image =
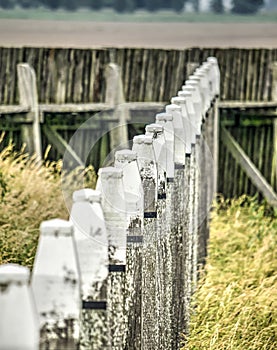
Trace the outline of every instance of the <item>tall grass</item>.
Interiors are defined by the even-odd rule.
[[[209,257],[198,288],[194,298],[193,313],[191,321],[190,335],[187,344],[183,349],[196,350],[272,350],[277,348],[277,273],[276,245],[277,233],[277,219],[271,211],[264,205],[260,205],[253,199],[242,197],[223,209],[221,204],[221,209],[213,215],[209,251]]]
[[[52,219],[57,217],[67,219],[68,217],[68,209],[65,203],[61,186],[61,173],[62,161],[55,162],[45,161],[44,164],[38,163],[35,157],[29,157],[24,151],[15,152],[12,144],[0,152],[0,264],[11,262],[27,266],[32,267],[38,241],[40,223],[44,220]],[[66,180],[71,187],[71,194],[74,190],[74,184],[77,176],[82,176],[85,174],[79,172],[78,175],[74,174],[70,174]],[[85,170],[86,175],[90,173],[89,181],[92,188],[95,182],[95,172],[90,168]]]

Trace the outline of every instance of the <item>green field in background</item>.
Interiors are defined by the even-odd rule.
[[[125,13],[121,14],[117,13],[111,9],[105,9],[98,11],[92,11],[88,9],[80,9],[74,12],[63,10],[52,11],[44,8],[27,9],[16,8],[12,10],[6,10],[0,9],[0,18],[4,19],[26,19],[49,20],[58,20],[95,21],[126,22],[214,22],[218,23],[223,22],[230,23],[247,22],[251,23],[256,22],[277,22],[277,13],[265,13],[247,16],[227,14],[219,15],[211,13],[182,13],[178,14],[172,11],[158,11],[153,13],[141,10],[130,13]]]

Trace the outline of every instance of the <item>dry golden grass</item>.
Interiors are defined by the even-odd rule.
[[[68,210],[65,204],[61,187],[61,175],[62,161],[52,162],[46,161],[42,164],[37,162],[35,157],[30,158],[25,152],[15,152],[11,144],[0,153],[0,258],[0,264],[11,262],[27,266],[32,267],[35,255],[39,234],[39,229],[40,223],[44,220],[56,218],[68,219]],[[74,190],[74,183],[76,183],[76,174],[71,174],[66,181],[71,187],[70,196]],[[96,178],[93,169],[89,168],[84,172],[90,175],[91,188],[93,187]],[[79,171],[78,174],[83,177],[84,173]]]
[[[191,322],[190,336],[186,345],[183,349],[199,350],[272,350],[277,348],[276,336],[277,326],[277,264],[276,253],[277,219],[272,212],[268,212],[268,208],[263,205],[258,205],[255,200],[244,197],[236,201],[232,201],[230,205],[214,213],[211,228],[211,234],[208,261],[194,299],[194,307]]]

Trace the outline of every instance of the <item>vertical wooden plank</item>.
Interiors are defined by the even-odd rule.
[[[242,78],[246,80],[245,98],[246,101],[250,101],[251,97],[251,90],[252,72],[252,52],[251,50],[247,50],[247,75],[244,77]]]
[[[270,182],[273,188],[277,191],[277,119],[276,117],[273,121],[273,151],[272,160],[271,171]],[[272,85],[271,98],[273,101],[277,101],[277,50],[273,53],[276,57],[276,62],[275,60],[272,64]]]
[[[241,85],[240,99],[241,101],[245,101],[246,100],[246,96],[245,92],[246,90],[246,86],[247,66],[247,51],[248,50],[244,49],[242,51],[242,65],[240,73],[240,80],[242,84]]]
[[[31,126],[32,132],[32,137],[25,140],[28,147],[28,151],[32,154],[32,153],[36,153],[37,159],[40,160],[42,156],[41,147],[41,136],[39,116],[38,102],[38,98],[36,82],[36,77],[34,69],[27,64],[20,64],[17,66],[18,76],[18,86],[20,93],[20,105],[26,106],[30,108],[30,113],[29,113],[32,118],[32,122]],[[23,136],[29,136],[30,126],[26,124],[25,128],[28,129],[25,133],[23,131]]]

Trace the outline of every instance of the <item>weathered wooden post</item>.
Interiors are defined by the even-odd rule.
[[[108,322],[111,335],[111,349],[122,349],[126,341],[127,319],[125,309],[125,300],[127,296],[126,283],[126,254],[127,224],[126,201],[123,183],[123,173],[122,169],[112,167],[100,168],[96,189],[101,192],[101,202],[105,220],[109,245],[108,249],[109,261],[108,292],[107,308],[108,314]]]
[[[157,269],[156,274],[159,281],[159,288],[158,292],[159,298],[159,303],[157,306],[159,309],[159,347],[164,349],[168,346],[170,346],[171,336],[170,332],[171,328],[171,305],[170,301],[172,294],[171,285],[172,281],[167,281],[166,276],[170,278],[172,264],[171,260],[170,243],[170,234],[167,230],[167,220],[166,199],[167,195],[166,191],[167,187],[167,175],[166,171],[167,167],[167,153],[163,125],[154,123],[146,126],[146,136],[152,136],[154,153],[157,165],[158,177],[158,190],[157,213],[157,236],[155,244],[156,246],[156,251]]]
[[[39,350],[39,323],[32,292],[29,286],[29,277],[30,273],[28,268],[13,264],[0,265],[0,345],[0,349],[5,350]]]
[[[196,140],[194,130],[194,126],[188,112],[189,112],[187,98],[179,96],[171,98],[171,102],[181,107],[184,129],[186,161],[185,163],[184,176],[184,215],[187,219],[186,225],[183,226],[183,248],[184,270],[184,319],[185,323],[183,327],[187,328],[189,321],[189,311],[191,288],[191,275],[196,267],[193,263],[193,240],[194,226],[195,222],[194,217],[194,183],[195,175],[193,162],[195,158],[195,144]]]
[[[276,189],[277,187],[277,117],[273,122],[273,138],[274,142],[273,149],[272,168],[271,179],[271,183],[272,187]],[[272,69],[272,99],[273,101],[277,101],[277,61],[273,62]]]
[[[123,89],[123,85],[121,77],[121,70],[119,66],[113,63],[109,63],[106,68],[105,73],[106,85],[106,89],[105,102],[111,106],[114,110],[115,118],[117,122],[110,131],[110,149],[113,151],[121,145],[126,145],[128,141],[128,128],[127,124],[130,119],[129,110],[125,103],[125,98]]]
[[[219,109],[218,105],[220,98],[220,70],[219,68],[217,59],[214,57],[210,57],[206,60],[212,65],[212,69],[214,80],[214,97],[213,95],[214,101],[214,109],[213,132],[213,148],[214,170],[213,178],[214,184],[214,189],[215,193],[217,193],[218,181],[218,173],[219,151],[219,132],[220,127],[219,116]],[[277,175],[277,170],[276,172],[276,177]],[[277,82],[277,78],[276,76],[276,80]]]
[[[159,347],[160,339],[158,319],[159,319],[159,296],[160,286],[159,275],[157,275],[157,265],[158,263],[156,254],[157,232],[157,209],[158,187],[158,179],[157,166],[153,146],[153,142],[152,137],[143,135],[134,136],[133,143],[133,149],[137,154],[138,163],[144,192],[144,236],[142,270],[142,340],[141,349],[155,349]]]
[[[219,97],[220,95],[220,70],[218,65],[218,61],[216,57],[208,57],[206,61],[212,64],[212,68],[215,84],[215,90],[214,88],[215,97]]]
[[[166,167],[167,183],[172,183],[174,180],[174,138],[175,138],[174,134],[173,117],[171,114],[167,113],[160,113],[156,115],[156,123],[162,125],[163,127],[166,145]]]
[[[186,82],[186,86],[188,84],[198,87],[200,92],[202,103],[202,115],[203,121],[206,117],[207,107],[208,101],[207,103],[208,93],[208,89],[206,89],[205,84],[203,87],[203,84],[201,82],[201,77],[199,76],[191,75],[193,76],[189,76],[189,78]]]
[[[201,134],[202,118],[202,102],[199,88],[196,84],[196,86],[191,85],[190,83],[191,81],[187,80],[185,85],[182,86],[182,91],[189,92],[191,92],[192,96],[192,100],[193,106],[195,112],[196,120],[196,134],[199,135]]]
[[[203,62],[201,66],[196,70],[196,74],[199,72],[205,74],[207,79],[209,92],[210,100],[212,102],[214,98],[215,94],[215,79],[212,68],[213,68],[211,63],[209,62]]]
[[[173,119],[174,135],[174,165],[175,169],[174,180],[173,211],[174,219],[172,237],[173,235],[172,246],[172,301],[172,331],[174,335],[173,344],[173,348],[178,348],[180,344],[180,332],[184,330],[185,300],[184,282],[185,270],[185,250],[186,248],[184,243],[186,239],[183,235],[187,232],[188,222],[188,217],[184,215],[185,211],[185,194],[187,190],[187,185],[185,182],[185,168],[186,158],[185,153],[184,130],[182,112],[181,107],[175,104],[165,106],[166,112],[172,115]],[[179,300],[178,306],[173,300]]]
[[[198,82],[199,82],[199,86],[200,86],[203,99],[205,115],[210,107],[210,94],[209,85],[206,73],[205,72],[197,71],[191,76],[189,76],[189,80],[194,80]]]
[[[200,128],[202,124],[202,121],[206,120],[205,119],[205,111],[204,98],[203,93],[201,87],[199,83],[199,78],[198,78],[195,80],[190,79],[185,81],[185,85],[182,86],[182,90],[187,87],[196,89],[195,90],[195,95],[194,100],[195,110],[198,111],[200,107],[200,114],[199,118]]]
[[[207,208],[207,202],[206,198],[207,194],[206,166],[205,152],[207,152],[205,145],[206,145],[204,137],[206,126],[205,122],[206,118],[205,98],[204,91],[201,85],[200,77],[192,77],[188,80],[186,80],[185,84],[182,88],[190,91],[194,88],[197,94],[197,107],[201,106],[201,115],[202,116],[198,115],[198,125],[197,132],[199,136],[196,137],[196,159],[199,166],[197,169],[198,170],[196,176],[199,178],[195,180],[199,183],[198,190],[198,207],[197,211],[198,213],[197,217],[198,227],[198,256],[197,261],[201,264],[203,259],[206,255],[206,240]],[[195,267],[192,274],[193,278],[193,285],[192,292],[195,287],[197,280],[197,263],[195,266],[195,256],[194,258],[194,265]],[[201,101],[199,104],[199,93],[200,92]],[[200,109],[195,109],[198,110],[198,114]]]
[[[79,331],[80,325],[81,303],[80,277],[75,244],[73,236],[73,226],[71,222],[57,219],[42,222],[40,229],[41,233],[35,259],[32,277],[32,288],[34,292],[35,300],[39,315],[41,334],[41,339],[40,349],[78,349],[79,345]]]
[[[82,297],[82,316],[80,344],[80,349],[87,349],[96,350],[102,348],[108,349],[110,345],[110,336],[107,321],[107,315],[106,311],[107,297],[108,259],[108,240],[104,218],[100,202],[101,200],[101,192],[90,189],[81,189],[73,193],[73,203],[70,215],[70,220],[74,226],[74,235],[80,268]]]
[[[189,255],[187,261],[187,267],[185,283],[187,301],[187,305],[190,305],[190,299],[192,291],[191,288],[192,283],[196,282],[193,276],[197,275],[198,229],[198,220],[197,216],[198,212],[198,198],[199,194],[198,185],[198,164],[197,153],[199,152],[197,142],[197,133],[199,137],[200,132],[199,129],[199,116],[197,117],[193,102],[193,96],[192,91],[188,91],[184,89],[177,94],[184,99],[191,127],[191,136],[190,140],[191,144],[191,150],[189,172],[188,176],[189,180],[189,213],[190,219],[189,234],[187,242],[187,250]],[[187,307],[186,314],[186,330],[188,328],[190,313],[190,309]]]
[[[30,154],[36,153],[38,160],[40,160],[42,156],[41,141],[41,135],[39,114],[38,97],[36,83],[36,77],[34,69],[26,63],[21,63],[17,65],[18,80],[19,100],[21,105],[29,108],[28,118],[28,123],[22,125],[22,138],[24,143],[26,144],[27,150]]]
[[[166,113],[161,113],[156,115],[156,123],[163,126],[165,141],[165,146],[166,160],[166,174],[167,178],[166,185],[166,194],[165,217],[163,224],[162,240],[164,249],[163,248],[164,260],[164,271],[165,275],[164,282],[164,287],[162,305],[162,309],[164,309],[164,320],[165,324],[162,331],[163,333],[162,340],[167,341],[162,344],[164,349],[169,349],[174,348],[176,336],[174,332],[175,329],[173,325],[172,308],[172,304],[174,301],[172,297],[173,293],[173,285],[174,281],[173,270],[173,256],[174,252],[173,249],[176,239],[175,235],[174,204],[174,179],[175,175],[174,162],[174,143],[175,139],[173,122],[173,118],[172,114]]]
[[[127,335],[125,347],[128,349],[140,349],[142,338],[141,328],[142,316],[142,255],[143,243],[144,203],[144,194],[137,161],[137,153],[129,149],[125,149],[115,152],[115,167],[123,170],[123,184],[126,200],[127,222],[128,231],[127,232],[127,251],[126,274],[126,290],[128,295],[125,301],[125,310],[128,320]]]

